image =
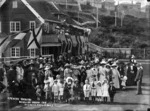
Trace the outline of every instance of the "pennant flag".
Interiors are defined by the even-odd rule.
[[[2,54],[5,50],[8,45],[12,39],[11,40],[11,36],[9,36],[5,38],[0,42],[0,56],[1,58]]]
[[[27,33],[19,33],[14,39],[18,40],[22,40],[26,34]]]
[[[81,42],[82,46],[81,44],[82,54],[85,52],[85,40],[83,36],[80,36]]]
[[[24,39],[24,38],[26,34],[27,33],[21,32],[14,37],[13,38],[10,42],[5,50],[6,50],[11,47],[15,47],[16,45],[17,44]]]
[[[31,33],[27,46],[28,49],[36,49],[40,48],[40,44],[42,43],[42,26],[39,27],[35,29],[34,28],[32,32],[31,30]]]

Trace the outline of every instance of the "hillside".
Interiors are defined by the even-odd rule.
[[[99,46],[103,47],[118,48],[133,48],[131,47],[138,48],[145,48],[150,47],[150,41],[149,37],[150,33],[149,32],[148,21],[145,19],[140,19],[130,16],[125,16],[124,21],[123,19],[123,24],[122,28],[121,25],[120,27],[121,21],[118,17],[117,22],[117,26],[114,26],[115,20],[115,18],[114,17],[106,16],[101,16],[103,15],[99,16],[99,20],[101,21],[101,24],[99,28],[97,29],[93,28],[93,31],[91,35],[89,40],[93,43],[94,43]]]

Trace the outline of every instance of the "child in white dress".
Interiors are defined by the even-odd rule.
[[[100,102],[102,101],[102,85],[100,81],[98,81],[97,84],[96,88],[97,92],[97,101]]]
[[[107,79],[106,81],[105,79],[102,85],[102,94],[104,102],[107,102],[109,95],[108,89],[109,87]]]
[[[96,92],[96,80],[95,82],[96,78],[94,76],[93,79],[91,83],[90,84],[91,88],[91,92],[92,102],[93,104],[95,102]]]
[[[54,80],[54,85],[52,87],[52,91],[54,95],[54,102],[55,104],[58,99],[59,89],[58,83],[57,85],[57,80]]]
[[[60,100],[62,103],[63,99],[64,89],[64,82],[65,81],[61,80],[59,86],[59,94]]]
[[[83,87],[84,94],[85,100],[88,104],[89,100],[89,99],[91,87],[88,83],[88,80],[85,80],[85,85]]]

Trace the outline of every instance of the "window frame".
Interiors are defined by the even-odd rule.
[[[10,55],[11,57],[16,58],[20,57],[20,47],[12,47],[12,48],[10,48]],[[17,51],[18,51],[18,54],[17,54]],[[13,50],[15,51],[13,52]],[[18,49],[18,50],[17,50]]]
[[[13,9],[18,8],[18,2],[17,1],[13,1],[12,3],[12,7]]]
[[[33,48],[29,49],[30,58],[31,57],[36,57],[36,49],[34,48]],[[32,50],[34,54],[32,56]]]
[[[20,32],[21,30],[21,22],[19,21],[10,21],[10,33],[16,32]],[[19,23],[19,30],[17,30],[17,23]],[[14,29],[12,31],[12,26]],[[14,26],[11,25],[14,24]]]
[[[34,23],[34,28],[33,29],[36,28],[36,22],[34,21],[29,21],[29,29],[32,29],[32,26],[31,24]]]

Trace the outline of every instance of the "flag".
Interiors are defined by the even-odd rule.
[[[5,50],[6,50],[11,47],[15,47],[19,42],[23,40],[26,34],[25,32],[21,32],[19,33],[13,37],[14,38],[10,41]]]
[[[28,49],[39,49],[40,47],[41,42],[42,44],[42,26],[41,26],[37,28],[32,30],[31,33],[27,46]]]
[[[3,37],[5,38],[0,38],[0,57],[2,57],[3,50],[7,45],[7,43],[5,42],[7,42],[9,37]]]

